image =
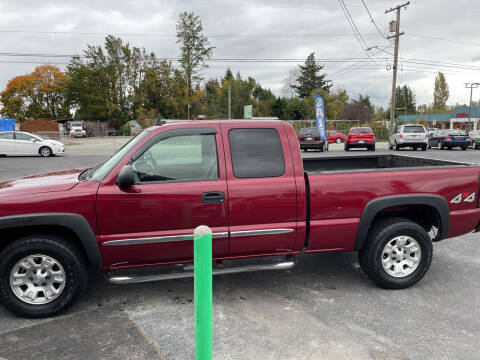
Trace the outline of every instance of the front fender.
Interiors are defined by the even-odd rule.
[[[43,213],[39,214],[30,214],[0,217],[0,229],[23,228],[35,226],[57,226],[69,229],[76,234],[87,256],[89,261],[93,266],[100,267],[102,262],[100,252],[95,235],[88,221],[82,216],[78,214],[66,213]]]

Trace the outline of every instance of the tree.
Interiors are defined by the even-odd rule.
[[[229,67],[228,67],[224,76],[222,80],[222,82],[228,80],[232,79],[234,78],[232,73]]]
[[[412,90],[406,85],[402,87],[398,86],[395,91],[395,103],[396,111],[395,109],[396,114],[400,114],[404,113],[409,114],[416,114],[416,101],[415,96]]]
[[[124,44],[120,38],[109,35],[105,39],[104,47],[88,45],[83,57],[77,56],[72,57],[67,67],[67,72],[69,79],[66,89],[66,95],[69,101],[76,110],[76,116],[85,119],[107,120],[122,123],[128,119],[128,115],[144,105],[145,100],[141,87],[147,74],[151,75],[158,63],[153,53],[147,54],[145,50],[135,47],[131,47],[128,43]]]
[[[323,69],[323,65],[317,63],[315,59],[313,51],[307,58],[304,65],[299,65],[300,74],[296,80],[298,85],[292,85],[292,88],[296,90],[300,98],[306,98],[310,96],[313,92],[322,89],[328,93],[332,85],[326,78],[327,75],[325,73],[321,74],[319,72]]]
[[[177,44],[180,44],[181,55],[180,56],[180,64],[187,86],[189,98],[193,92],[193,83],[202,80],[201,74],[201,70],[207,67],[206,60],[210,59],[212,54],[213,46],[210,46],[208,39],[203,33],[203,28],[200,20],[198,16],[195,16],[193,12],[184,12],[179,15],[176,27],[177,33]]]
[[[359,120],[363,122],[367,123],[369,119],[368,114],[365,107],[361,104],[353,102],[347,104],[346,105],[340,115],[341,120],[342,119],[349,120]]]
[[[363,117],[360,119],[364,119],[366,114],[367,121],[369,121],[372,117],[374,113],[374,108],[370,101],[369,95],[365,95],[359,94],[358,99],[354,99],[353,102],[362,106],[364,110],[363,109],[364,112]]]
[[[433,105],[433,112],[443,112],[447,111],[446,103],[449,97],[449,88],[443,73],[439,72],[435,80],[433,98],[434,98]]]
[[[27,119],[40,118],[58,119],[70,116],[69,107],[64,94],[64,88],[68,78],[59,68],[49,65],[39,66],[30,74],[15,77],[9,81],[5,90],[0,93],[0,100],[3,105],[2,114],[16,119],[22,121]]]

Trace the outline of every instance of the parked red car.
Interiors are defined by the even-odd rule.
[[[345,142],[345,135],[337,131],[333,130],[327,130],[327,134],[328,142],[331,143],[335,143],[339,144]]]
[[[375,151],[375,137],[373,132],[371,128],[367,127],[354,127],[350,129],[350,130],[345,143],[345,151],[349,151],[351,147],[352,148],[365,148],[371,151]]]
[[[359,251],[359,264],[367,275],[381,287],[399,289],[413,285],[425,275],[432,261],[433,242],[480,230],[480,211],[478,200],[480,166],[465,163],[387,154],[378,155],[328,156],[302,159],[299,144],[293,127],[284,121],[230,121],[184,122],[149,128],[134,138],[103,164],[86,170],[59,171],[0,183],[0,300],[6,308],[21,316],[38,317],[53,315],[64,309],[86,290],[90,268],[103,270],[111,283],[125,284],[193,276],[193,230],[199,225],[208,225],[213,231],[213,274],[227,274],[244,271],[289,269],[295,265],[296,255],[322,252]]]

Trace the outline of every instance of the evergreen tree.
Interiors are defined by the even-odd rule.
[[[311,95],[313,91],[318,91],[320,88],[328,92],[332,85],[326,78],[326,73],[320,74],[320,72],[323,68],[323,65],[319,64],[315,59],[313,51],[307,58],[304,65],[299,65],[300,75],[296,78],[297,85],[292,85],[292,87],[298,94],[300,98],[307,98]]]
[[[230,69],[229,66],[226,71],[225,75],[222,80],[222,83],[227,80],[229,80],[233,79],[233,74]]]
[[[395,109],[396,114],[416,114],[416,101],[415,96],[412,90],[406,85],[402,87],[398,86],[395,91],[395,103],[396,111]]]
[[[372,105],[369,97],[367,94],[363,96],[362,94],[358,94],[358,99],[354,100],[353,99],[353,103],[363,106],[362,107],[363,114],[364,116],[360,118],[363,119],[365,118],[365,112],[366,114],[367,120],[371,119],[374,113],[374,109],[373,105]]]

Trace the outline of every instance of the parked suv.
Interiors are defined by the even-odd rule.
[[[365,148],[371,151],[375,151],[375,137],[373,132],[371,128],[367,127],[354,127],[350,129],[345,142],[345,151],[349,151],[350,148]]]
[[[423,125],[415,124],[406,124],[398,126],[397,132],[391,135],[389,139],[389,149],[393,149],[398,150],[403,147],[410,147],[416,150],[420,147],[422,151],[426,151],[428,143],[428,133]]]
[[[301,150],[316,149],[323,151],[328,151],[328,143],[321,139],[320,134],[317,128],[301,128],[298,135],[298,139],[300,146]]]
[[[471,143],[472,149],[480,149],[480,130],[474,130],[469,133],[469,135],[471,139]]]

